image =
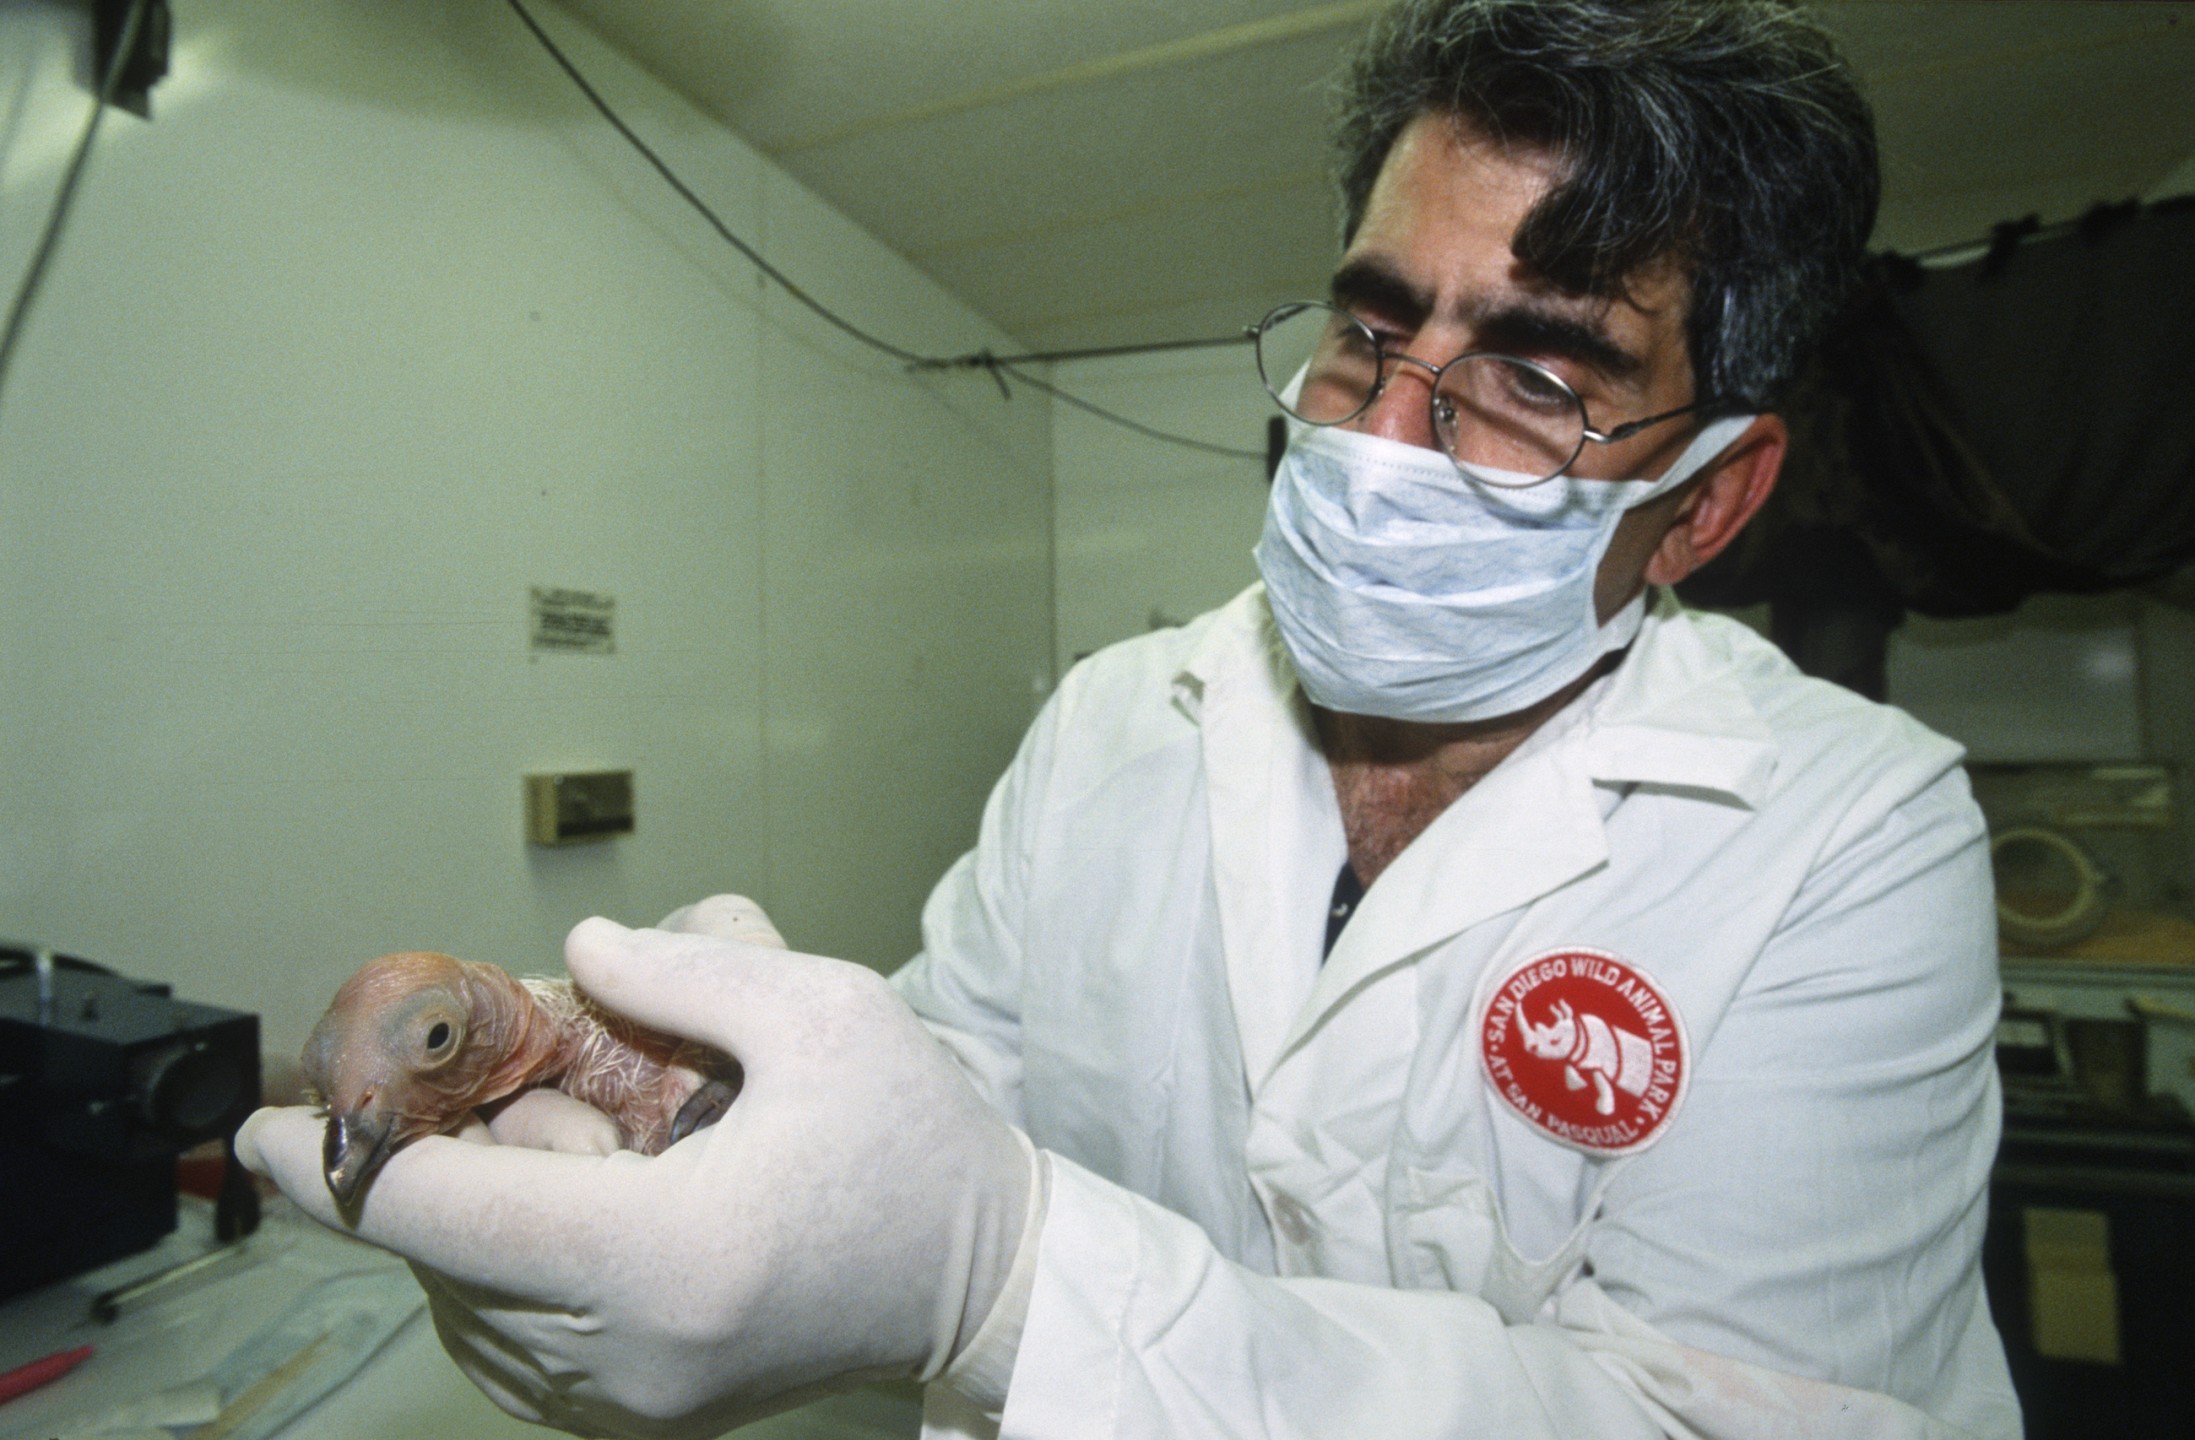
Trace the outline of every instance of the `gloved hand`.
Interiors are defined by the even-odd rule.
[[[566,951],[573,978],[598,1001],[647,1025],[722,1048],[746,1066],[745,1090],[722,1120],[656,1156],[566,1154],[429,1136],[392,1157],[364,1198],[355,1233],[415,1262],[446,1348],[476,1383],[510,1413],[582,1433],[710,1434],[803,1400],[838,1381],[937,1374],[976,1334],[1014,1263],[1031,1194],[1036,1152],[983,1102],[909,1008],[874,973],[856,965],[710,937],[629,930],[596,918],[573,930]],[[322,1121],[313,1110],[260,1110],[237,1135],[238,1156],[326,1224],[343,1226],[321,1174]]]
[[[729,893],[714,895],[674,910],[654,927],[667,932],[705,935],[786,949],[786,942],[759,904],[745,896]]]
[[[547,1086],[524,1091],[485,1113],[485,1137],[473,1128],[481,1112],[457,1132],[465,1138],[572,1154],[607,1156],[624,1148],[624,1137],[618,1124],[607,1114],[581,1100]]]
[[[495,1142],[580,1154],[608,1155],[622,1147],[622,1135],[615,1121],[595,1108],[551,1088],[542,1087],[520,1093],[491,1112],[485,1122]],[[786,949],[784,939],[761,907],[753,900],[737,894],[718,894],[676,909],[657,924],[657,930],[715,937]]]

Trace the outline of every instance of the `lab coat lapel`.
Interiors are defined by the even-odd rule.
[[[1574,749],[1558,747],[1510,757],[1457,800],[1379,876],[1328,958],[1306,1009],[1289,1039],[1290,1046],[1309,1035],[1321,1018],[1360,984],[1387,966],[1407,961],[1491,917],[1519,908],[1605,863],[1608,851],[1591,780]]]
[[[1332,782],[1258,586],[1236,600],[1176,681],[1178,704],[1199,723],[1209,802],[1214,877],[1231,1001],[1251,1091],[1355,989],[1382,971],[1409,962],[1485,920],[1523,907],[1607,863],[1603,801],[1618,785],[1649,784],[1713,792],[1750,806],[1764,793],[1777,761],[1774,742],[1726,658],[1702,641],[1673,597],[1661,592],[1632,651],[1586,714],[1563,717],[1472,787],[1398,857],[1371,888],[1322,966],[1315,920],[1341,852]],[[1317,840],[1331,832],[1333,855]]]
[[[1296,700],[1294,681],[1271,633],[1259,591],[1210,637],[1176,686],[1199,721],[1209,809],[1212,865],[1230,995],[1248,1083],[1253,1090],[1270,1070],[1316,978],[1321,938],[1311,924],[1339,866],[1315,840],[1330,831],[1339,854],[1339,821],[1328,772],[1308,730],[1308,717]]]
[[[1522,907],[1603,866],[1609,860],[1603,806],[1623,785],[1648,784],[1718,794],[1748,806],[1764,795],[1777,762],[1774,741],[1725,655],[1706,645],[1673,596],[1660,591],[1640,636],[1601,694],[1554,722],[1459,798],[1377,880],[1336,944],[1283,1045],[1283,1055],[1315,1033],[1322,1019],[1364,982],[1388,967],[1412,960],[1482,921]]]

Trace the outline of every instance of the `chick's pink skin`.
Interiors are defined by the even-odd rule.
[[[538,1084],[552,1084],[611,1116],[629,1147],[654,1155],[669,1144],[674,1119],[708,1074],[730,1077],[736,1090],[737,1066],[713,1052],[643,1029],[603,1011],[563,981],[519,980],[501,969],[431,952],[403,952],[368,961],[344,984],[308,1040],[301,1059],[305,1075],[330,1111],[324,1160],[330,1190],[348,1204],[391,1153],[419,1137],[453,1128],[471,1112]]]
[[[557,1036],[557,1052],[535,1072],[535,1081],[547,1083],[609,1115],[617,1123],[627,1148],[652,1156],[669,1147],[683,1106],[707,1078],[724,1081],[735,1095],[742,1075],[736,1063],[714,1050],[641,1027],[600,1007],[566,981],[531,978],[519,982]]]

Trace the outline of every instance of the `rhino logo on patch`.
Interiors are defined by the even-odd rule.
[[[1566,949],[1535,956],[1506,968],[1492,983],[1477,1026],[1486,1081],[1512,1110],[1559,1142],[1590,1153],[1616,1155],[1641,1150],[1661,1134],[1681,1100],[1690,1067],[1682,1021],[1664,993],[1642,970],[1604,951]]]
[[[1563,1061],[1564,1084],[1571,1090],[1583,1089],[1590,1082],[1595,1091],[1594,1110],[1603,1117],[1614,1114],[1616,1106],[1615,1093],[1618,1089],[1632,1096],[1645,1095],[1653,1074],[1653,1047],[1645,1037],[1615,1026],[1597,1014],[1587,1013],[1580,1022],[1568,1001],[1556,1001],[1553,1021],[1541,1027],[1527,1021],[1520,1007],[1514,1017],[1525,1048],[1540,1058]]]

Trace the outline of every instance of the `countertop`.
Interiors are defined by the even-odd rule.
[[[90,1344],[96,1353],[67,1377],[0,1407],[0,1438],[69,1435],[125,1403],[187,1384],[209,1372],[295,1301],[332,1276],[372,1270],[406,1273],[396,1258],[318,1225],[279,1197],[268,1201],[266,1217],[243,1255],[148,1299],[107,1326],[87,1319],[93,1296],[212,1249],[212,1206],[186,1195],[177,1231],[152,1250],[0,1304],[0,1372],[53,1352]],[[422,1305],[359,1371],[278,1432],[281,1436],[333,1440],[540,1440],[548,1431],[505,1415],[473,1388],[441,1350]],[[922,1405],[916,1386],[865,1386],[739,1430],[748,1440],[903,1440],[918,1433]],[[183,1428],[130,1432],[142,1437],[190,1434]]]

